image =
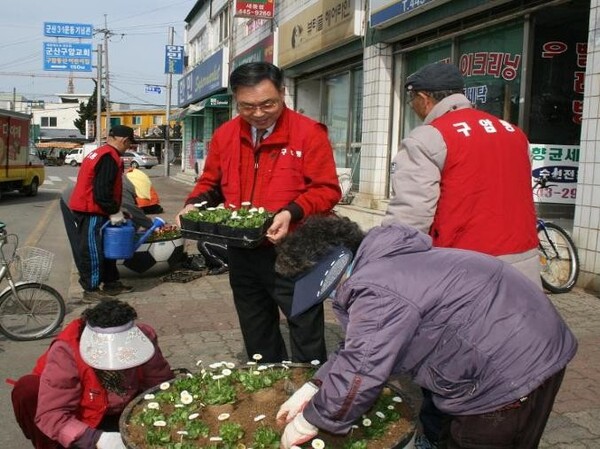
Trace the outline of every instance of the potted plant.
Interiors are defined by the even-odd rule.
[[[124,442],[129,449],[197,449],[201,448],[220,449],[278,449],[283,427],[276,425],[275,416],[278,409],[294,390],[314,375],[316,367],[306,364],[292,364],[286,361],[279,364],[260,364],[260,355],[256,354],[252,362],[240,368],[229,362],[217,362],[205,368],[199,361],[200,373],[187,375],[162,384],[139,396],[127,406],[120,419],[120,429]],[[322,431],[312,440],[304,444],[301,448],[330,449],[399,449],[411,447],[415,429],[413,410],[392,387],[386,387],[373,407],[357,421],[350,434],[343,436],[332,435]],[[266,390],[274,393],[268,401],[258,400],[257,396]]]
[[[218,234],[231,240],[229,242],[232,246],[248,246],[253,243],[259,244],[263,238],[272,220],[273,214],[261,207],[259,208],[253,207],[250,203],[244,202],[241,208],[232,211],[228,219],[220,224],[217,229]]]

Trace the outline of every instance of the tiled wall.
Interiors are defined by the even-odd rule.
[[[573,237],[578,248],[581,265],[581,274],[577,285],[600,293],[600,148],[598,144],[600,137],[600,0],[590,0],[590,17],[584,101],[578,185],[574,222]]]

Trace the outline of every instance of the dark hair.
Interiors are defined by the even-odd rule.
[[[133,307],[129,304],[116,299],[109,299],[83,311],[81,315],[85,322],[91,326],[104,328],[120,326],[125,324],[137,318],[137,313]]]
[[[235,93],[240,86],[251,87],[256,85],[265,80],[271,81],[279,91],[283,88],[283,70],[270,63],[264,62],[250,62],[239,66],[231,73],[229,82],[231,90]]]
[[[345,217],[334,215],[315,215],[307,218],[305,222],[289,235],[276,247],[277,255],[275,266],[275,270],[284,277],[295,277],[309,270],[335,247],[344,246],[355,254],[363,239],[365,234],[360,228],[358,224]]]

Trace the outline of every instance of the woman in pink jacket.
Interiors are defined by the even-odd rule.
[[[82,313],[82,317],[73,321],[54,339],[49,348],[38,360],[32,373],[21,377],[16,383],[12,393],[12,401],[16,419],[27,438],[31,440],[35,449],[56,449],[67,448],[90,449],[125,449],[118,428],[119,417],[126,405],[142,391],[174,377],[171,369],[158,346],[156,333],[149,325],[135,323],[138,314],[130,305],[115,299],[104,301]]]

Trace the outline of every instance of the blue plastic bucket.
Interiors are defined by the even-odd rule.
[[[133,256],[135,249],[134,241],[135,229],[131,222],[128,221],[118,226],[111,226],[109,220],[103,227],[103,239],[104,257],[108,259],[128,259]]]

